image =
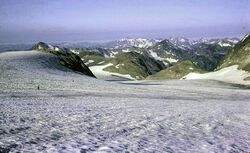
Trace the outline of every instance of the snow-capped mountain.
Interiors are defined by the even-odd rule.
[[[59,51],[64,50],[58,46],[53,46],[53,45],[42,42],[40,42],[36,44],[32,47],[33,50],[37,49],[35,50],[46,50]]]
[[[181,49],[179,48],[174,44],[169,41],[170,40],[165,39],[148,48],[147,51],[149,54],[150,55],[157,60],[161,61],[167,66],[172,63],[176,63],[179,59],[179,54],[181,54]]]
[[[234,41],[227,39],[222,39],[224,40],[218,39],[210,40],[206,39],[192,40],[185,38],[171,38],[167,39],[161,40],[159,39],[155,40],[151,40],[150,45],[145,45],[149,40],[145,39],[123,39],[114,43],[108,48],[97,48],[84,50],[87,51],[99,52],[99,54],[105,55],[106,58],[115,58],[119,55],[123,53],[134,52],[148,56],[162,63],[164,63],[165,67],[169,67],[169,66],[173,65],[179,61],[185,60],[189,60],[206,70],[210,71],[216,68],[218,63],[232,46],[233,46],[236,41]],[[135,42],[145,42],[144,46],[148,47],[142,47],[142,44]],[[88,58],[89,61],[93,59]],[[82,49],[77,51],[83,51]],[[86,54],[81,54],[84,56]]]
[[[172,66],[179,62],[184,61],[189,61],[200,68],[208,71],[212,71],[217,67],[219,62],[224,56],[235,44],[239,40],[226,38],[224,39],[204,39],[192,40],[182,37],[178,38],[160,39],[128,38],[101,44],[99,44],[100,47],[93,47],[85,48],[87,47],[77,48],[64,48],[57,46],[41,43],[36,44],[35,48],[39,50],[45,50],[57,52],[59,51],[68,52],[72,52],[80,57],[80,58],[86,65],[91,67],[96,66],[101,66],[113,64],[104,70],[123,75],[129,75],[136,79],[142,79],[161,70]],[[133,66],[134,70],[131,70]]]
[[[168,40],[174,45],[177,47],[184,49],[189,49],[193,43],[194,42],[189,39],[182,37],[178,38],[170,37]]]
[[[168,40],[177,47],[184,49],[188,49],[192,48],[193,45],[202,44],[217,44],[221,46],[222,47],[233,47],[237,42],[238,44],[239,40],[238,38],[231,38],[215,39],[209,39],[203,38],[195,40],[188,39],[183,37],[176,38],[170,37]]]
[[[106,44],[106,48],[114,48],[116,49],[121,48],[134,47],[143,48],[147,48],[151,46],[160,41],[162,40],[154,39],[138,38],[125,38],[123,39],[122,39],[115,41],[110,42]]]
[[[206,42],[206,43],[211,44],[217,44],[221,46],[222,47],[232,47],[237,43],[239,42],[239,39],[235,38],[225,38],[223,39],[212,39]]]

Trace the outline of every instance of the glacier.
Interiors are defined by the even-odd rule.
[[[62,66],[54,55],[35,51],[21,51],[17,52],[8,52],[0,53],[0,151],[21,152],[125,152],[201,152],[250,152],[250,91],[232,84],[209,80],[181,80],[159,81],[105,81],[82,75]]]

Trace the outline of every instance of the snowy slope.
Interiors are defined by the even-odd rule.
[[[105,68],[113,65],[114,64],[110,63],[109,64],[97,66],[93,66],[89,67],[90,69],[96,77],[101,79],[105,79],[110,78],[108,79],[113,79],[117,77],[118,77],[130,80],[134,80],[136,79],[132,77],[128,74],[123,74],[115,73],[102,70],[105,69]]]
[[[34,51],[26,52],[0,53],[0,152],[6,151],[17,152],[124,152],[194,152],[198,153],[211,152],[250,152],[250,146],[250,105],[249,101],[250,95],[250,90],[243,90],[233,86],[214,81],[206,81],[198,80],[158,81],[154,82],[144,81],[122,82],[107,82],[76,73],[60,65],[54,55]],[[37,90],[37,85],[40,85],[40,90]]]
[[[204,74],[194,73],[190,73],[182,78],[187,80],[194,79],[206,79],[222,81],[227,82],[239,84],[250,84],[250,81],[243,80],[247,77],[250,76],[250,74],[247,72],[243,70],[238,70],[238,65],[232,65],[234,66],[227,67],[217,71],[213,72],[206,73]]]
[[[65,89],[72,85],[71,81],[74,81],[74,79],[79,79],[93,81],[97,79],[91,79],[87,76],[80,73],[76,73],[70,69],[67,68],[61,65],[58,57],[52,54],[42,52],[38,51],[20,51],[16,52],[6,52],[0,54],[0,63],[1,67],[0,69],[1,75],[1,79],[5,79],[0,81],[1,88],[24,88],[36,89],[39,84],[40,88],[44,88],[46,89],[52,86],[56,88],[61,89],[62,85],[66,85]],[[65,80],[65,76],[67,76],[68,81],[64,82]]]

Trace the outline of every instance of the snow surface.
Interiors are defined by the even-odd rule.
[[[69,50],[74,53],[79,55],[79,51],[77,51],[74,49]]]
[[[219,42],[218,44],[222,47],[228,47],[233,46],[231,44],[227,43]]]
[[[240,84],[250,84],[250,81],[247,81],[243,79],[249,76],[250,76],[250,74],[247,72],[242,70],[238,70],[238,65],[232,65],[234,66],[227,67],[217,71],[213,72],[206,73],[202,74],[192,72],[182,78],[185,79],[189,80],[192,79],[208,79],[221,81],[233,83]]]
[[[121,51],[126,53],[127,52],[132,52],[128,49],[124,49]]]
[[[250,90],[246,90],[227,84],[215,81],[193,80],[158,81],[136,81],[114,82],[99,80],[76,73],[60,65],[56,57],[50,54],[33,51],[25,52],[10,52],[0,53],[0,149],[9,149],[13,152],[85,152],[184,152],[192,153],[217,152],[250,152],[250,100]],[[41,90],[36,90],[39,84]]]
[[[109,63],[105,65],[92,66],[88,68],[92,71],[92,72],[97,78],[101,78],[101,79],[113,76],[117,76],[123,78],[125,78],[129,80],[134,80],[136,79],[132,77],[128,74],[122,74],[110,72],[103,70],[104,69],[110,66],[114,66],[113,65],[112,63]],[[120,65],[119,64],[114,67],[118,68],[120,67],[116,67]]]
[[[89,60],[84,64],[88,65],[94,62],[94,60]]]
[[[164,58],[171,63],[175,63],[179,61],[178,60],[170,57],[171,58]]]

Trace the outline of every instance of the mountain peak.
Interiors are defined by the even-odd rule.
[[[161,41],[156,44],[157,46],[161,46],[165,48],[175,48],[174,44],[167,39],[165,39]]]
[[[54,51],[67,51],[65,49],[59,48],[61,47],[51,45],[44,42],[38,42],[37,44],[33,45],[34,46],[30,49],[35,50],[40,50],[49,51],[47,50]]]
[[[49,45],[44,42],[38,42],[37,44],[33,45],[32,50],[36,50],[49,49]]]
[[[142,48],[146,48],[151,46],[155,43],[153,42],[155,41],[144,38],[124,38],[117,41],[114,41],[109,43],[109,44],[114,47],[111,48],[120,48],[133,47],[131,46]]]

